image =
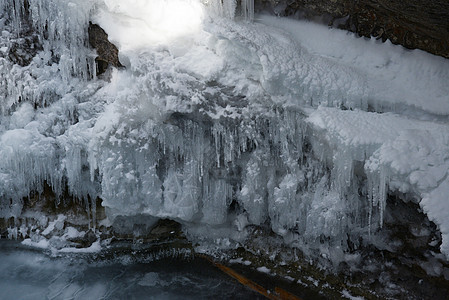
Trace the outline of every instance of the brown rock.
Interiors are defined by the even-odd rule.
[[[88,28],[89,42],[92,47],[96,49],[98,55],[95,60],[97,65],[97,75],[100,75],[104,73],[110,65],[118,68],[123,67],[119,60],[118,55],[119,51],[118,51],[117,47],[108,40],[108,36],[104,30],[100,26],[96,24],[90,23]]]

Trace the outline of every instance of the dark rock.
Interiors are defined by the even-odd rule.
[[[119,51],[118,51],[117,47],[108,40],[108,36],[104,30],[100,26],[96,24],[90,23],[88,28],[89,42],[92,47],[96,49],[98,55],[95,60],[97,67],[97,75],[100,75],[104,73],[110,65],[118,68],[123,67],[119,60],[118,55]]]
[[[384,41],[388,39],[395,44],[399,44],[410,49],[420,49],[438,55],[449,58],[449,1],[445,0],[428,1],[424,0],[361,0],[357,1],[349,0],[259,0],[256,5],[260,9],[269,9],[277,14],[290,16],[294,15],[310,19],[315,19],[319,16],[330,25],[355,32],[361,36],[369,37],[374,36]],[[348,18],[344,24],[338,25],[335,21],[344,17]],[[281,6],[285,8],[281,13],[276,9]]]
[[[168,219],[160,219],[156,224],[151,230],[150,234],[158,237],[165,236],[170,236],[170,235],[175,233],[179,234],[181,230],[181,226],[178,222]]]
[[[18,39],[12,42],[12,44],[9,50],[8,57],[12,62],[21,66],[28,66],[37,52],[42,50],[42,46],[39,41],[38,37],[35,35],[27,36],[23,38]]]
[[[310,256],[311,252],[305,255],[299,249],[289,248],[281,238],[273,233],[270,227],[262,226],[251,226],[247,228],[249,234],[248,238],[239,248],[232,250],[230,257],[251,262],[249,269],[264,266],[271,270],[272,278],[289,276],[293,285],[284,289],[301,295],[301,291],[295,291],[299,283],[305,284],[307,288],[318,293],[328,299],[341,299],[341,291],[346,290],[352,295],[370,299],[448,299],[449,291],[449,264],[440,252],[441,234],[434,223],[420,210],[419,205],[408,199],[405,194],[388,195],[385,213],[384,226],[370,236],[360,237],[361,241],[356,242],[345,251],[345,259],[336,264],[332,262],[325,256]],[[311,295],[303,299],[316,299]],[[317,249],[318,254],[324,253]]]
[[[145,242],[156,242],[180,240],[186,240],[180,223],[169,219],[158,219],[150,216],[140,215],[132,218],[132,222],[129,221],[131,217],[121,216],[116,217],[112,226],[111,236],[118,240],[139,240]]]
[[[8,222],[6,218],[0,218],[0,239],[3,239],[8,237],[8,232],[7,230],[8,226]]]
[[[91,246],[97,239],[97,237],[91,228],[84,236],[70,239],[68,239],[69,241],[77,244],[77,247],[83,248],[87,248]]]
[[[5,16],[0,16],[4,21],[5,29],[10,32],[10,36],[7,54],[6,55],[0,54],[1,57],[8,58],[10,61],[23,67],[28,66],[36,54],[43,49],[40,39],[33,29],[32,21],[29,6],[28,0],[24,0],[21,7],[14,10],[18,13],[18,21],[14,21],[13,8],[20,3],[16,2],[5,11],[0,13],[5,13]]]

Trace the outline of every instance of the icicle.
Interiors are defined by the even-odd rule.
[[[38,32],[41,37],[45,37],[44,46],[44,51],[48,53],[52,52],[61,58],[68,56],[59,64],[66,69],[64,76],[67,81],[74,75],[84,79],[90,79],[95,72],[92,72],[94,64],[94,59],[86,45],[87,35],[87,28],[90,13],[95,1],[81,0],[74,1],[40,0],[29,0],[30,13],[34,28]]]
[[[388,187],[388,175],[385,167],[381,166],[379,170],[372,171],[367,173],[368,191],[369,211],[368,222],[369,232],[371,235],[373,222],[374,213],[374,209],[376,206],[379,215],[378,224],[381,229],[383,225],[384,212],[386,207],[386,203]]]
[[[222,4],[224,13],[225,16],[231,19],[233,19],[235,15],[236,5],[236,0],[222,0]]]
[[[244,18],[248,21],[253,21],[254,19],[254,0],[242,0],[242,7]]]
[[[207,1],[205,2],[208,6],[210,10],[213,14],[231,19],[234,19],[237,7],[237,0],[212,0],[211,2]],[[239,0],[241,5],[242,15],[246,21],[250,22],[254,20],[254,0]]]
[[[384,213],[386,206],[387,193],[388,187],[387,185],[388,181],[388,177],[387,172],[385,167],[381,167],[379,179],[379,202],[380,218],[379,223],[380,221],[380,228],[382,228],[383,224]]]

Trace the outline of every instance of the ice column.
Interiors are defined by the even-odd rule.
[[[244,16],[247,21],[252,21],[254,18],[254,0],[242,0],[242,8],[243,14]]]
[[[237,6],[237,0],[215,0],[213,1],[206,1],[205,3],[214,14],[228,18],[234,19]],[[254,0],[241,0],[241,6],[243,17],[248,21],[252,21],[254,18]]]

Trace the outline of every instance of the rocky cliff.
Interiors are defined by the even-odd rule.
[[[270,9],[276,14],[289,16],[294,15],[309,18],[321,17],[331,25],[355,32],[361,36],[369,37],[373,36],[383,40],[389,40],[395,44],[399,44],[410,49],[420,49],[438,55],[449,58],[449,1],[445,0],[426,1],[421,0],[296,0],[259,0],[257,5],[259,9]]]

